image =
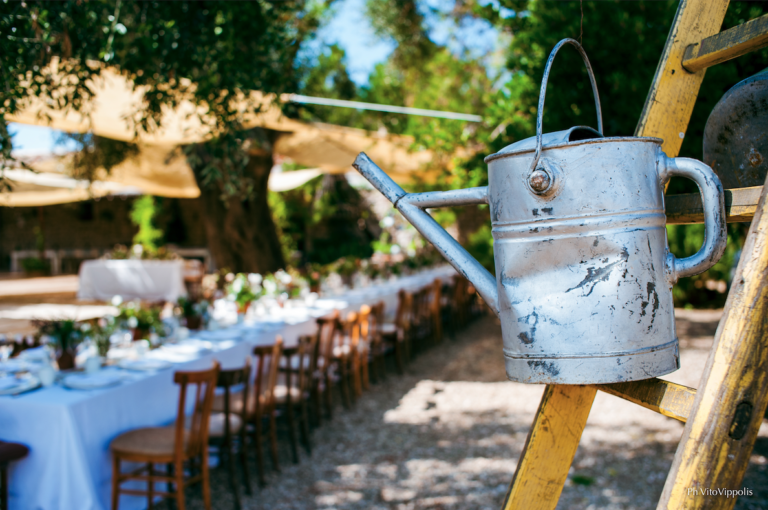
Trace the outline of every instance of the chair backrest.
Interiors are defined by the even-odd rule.
[[[454,281],[453,292],[450,305],[453,311],[455,323],[459,326],[463,326],[466,321],[468,297],[468,280],[459,275],[455,275],[453,279]]]
[[[450,308],[453,299],[455,283],[454,279],[442,281],[442,287],[440,303],[441,301],[441,308],[447,309]]]
[[[224,388],[224,409],[226,425],[226,430],[231,430],[229,423],[230,418],[231,388],[235,386],[243,385],[243,404],[248,403],[250,396],[249,388],[250,386],[251,362],[250,358],[246,358],[246,362],[244,366],[240,368],[227,370],[220,370],[218,376],[216,386],[220,388]],[[249,410],[247,405],[241,405],[241,418],[246,424]]]
[[[441,301],[442,287],[442,281],[439,279],[435,279],[432,284],[430,295],[430,311],[432,315],[439,315]]]
[[[256,360],[255,388],[256,410],[257,420],[262,413],[270,413],[275,406],[274,389],[276,385],[280,359],[282,355],[283,341],[282,337],[278,335],[275,342],[272,346],[258,346],[254,348],[253,353]]]
[[[432,318],[439,317],[441,308],[442,296],[442,281],[438,279],[435,279],[432,284],[429,290],[429,314]]]
[[[395,317],[395,324],[399,330],[405,333],[409,331],[412,321],[413,311],[412,309],[413,295],[401,289],[398,293],[398,305]]]
[[[365,304],[361,309],[361,323],[360,330],[362,338],[367,340],[370,346],[375,346],[379,344],[382,335],[381,328],[384,321],[385,302],[381,301],[369,307],[371,312],[366,316],[364,313]]]
[[[185,455],[192,456],[203,455],[203,461],[207,463],[207,450],[209,427],[209,419],[213,404],[214,394],[220,367],[218,362],[214,361],[213,367],[209,370],[197,371],[177,371],[174,375],[174,382],[180,385],[180,393],[175,430],[175,454],[178,460]],[[187,396],[193,392],[187,390],[194,385],[194,403],[192,416],[188,419],[186,418]],[[184,452],[185,435],[187,440],[186,452]]]
[[[412,306],[413,314],[413,319],[415,323],[421,325],[425,320],[428,315],[428,309],[429,287],[424,287],[414,293]]]
[[[298,359],[298,371],[296,385],[303,397],[304,390],[307,390],[311,375],[315,372],[317,365],[317,335],[304,335],[299,337],[297,353]],[[289,371],[289,386],[293,385]],[[288,367],[292,366],[289,361]]]
[[[375,310],[376,306],[362,305],[358,313],[358,327],[360,340],[368,345],[373,344],[376,325]]]
[[[317,331],[317,348],[319,352],[319,359],[323,361],[320,368],[324,371],[328,369],[332,357],[334,345],[337,336],[337,332],[339,325],[339,312],[335,309],[331,314],[317,319],[318,330]]]
[[[349,345],[353,353],[358,347],[360,339],[360,315],[355,312],[349,312],[343,321],[340,321],[340,333],[338,336],[338,345],[340,346],[345,344]]]

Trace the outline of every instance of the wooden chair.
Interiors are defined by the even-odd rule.
[[[290,348],[284,348],[280,372],[274,392],[276,404],[279,411],[284,411],[286,417],[294,462],[298,463],[298,452],[295,428],[296,408],[298,406],[298,419],[301,438],[307,453],[311,455],[311,447],[309,433],[309,402],[311,398],[310,387],[312,376],[316,369],[317,361],[317,335],[305,335],[298,338],[298,346]]]
[[[457,330],[454,326],[454,307],[455,279],[442,282],[440,298],[440,318],[443,329],[447,328],[449,334],[452,338]]]
[[[322,424],[321,400],[324,400],[327,417],[332,418],[332,389],[330,370],[332,363],[333,350],[339,326],[339,311],[333,311],[329,316],[317,318],[317,346],[318,354],[316,371],[312,373],[311,391],[315,405],[315,414],[317,425]]]
[[[0,510],[8,510],[8,482],[7,469],[10,463],[20,460],[27,456],[29,452],[29,448],[23,444],[10,442],[0,441]]]
[[[441,305],[442,299],[442,289],[443,285],[441,279],[435,279],[430,290],[428,300],[428,313],[430,324],[430,337],[432,345],[436,345],[442,342],[443,337],[442,324],[442,309]]]
[[[176,422],[173,426],[141,428],[124,433],[115,438],[110,446],[113,456],[112,499],[112,510],[118,510],[119,494],[147,496],[148,508],[152,509],[155,496],[175,498],[178,510],[185,510],[184,488],[193,483],[202,482],[203,503],[206,510],[211,509],[208,455],[209,421],[220,364],[214,361],[214,367],[208,370],[191,372],[175,372],[173,381],[181,386]],[[147,491],[120,488],[121,483],[129,480],[142,480],[147,482]],[[121,473],[121,461],[140,463],[145,465],[133,471]],[[192,393],[191,386],[195,386],[191,417],[186,420],[187,396]],[[155,491],[154,483],[163,481],[168,483],[169,492]],[[169,471],[164,476],[155,471],[154,464],[165,463]],[[184,474],[185,462],[189,462],[193,475],[185,479]],[[175,492],[170,492],[171,483],[176,485]]]
[[[468,291],[469,283],[467,279],[457,274],[454,278],[453,294],[451,298],[452,320],[452,326],[455,331],[466,326],[469,312],[468,308],[469,302],[469,296]]]
[[[401,289],[398,294],[398,305],[394,323],[387,323],[381,322],[380,326],[382,358],[389,352],[393,352],[395,357],[396,366],[400,374],[404,374],[404,368],[405,362],[410,358],[413,305],[413,295]],[[386,371],[382,368],[382,377]],[[383,317],[383,306],[381,314]]]
[[[413,295],[411,317],[412,321],[411,326],[411,343],[413,348],[413,352],[421,351],[427,348],[432,336],[432,322],[430,314],[430,301],[431,285],[417,290]]]
[[[371,306],[367,305],[362,306],[359,313],[359,327],[360,339],[358,348],[360,369],[360,376],[362,384],[362,388],[366,390],[370,388],[370,371],[374,372],[377,382],[381,381],[382,375],[379,371],[383,363],[383,352],[381,344],[380,324],[383,313],[384,305],[382,301]]]
[[[385,360],[386,352],[384,343],[382,330],[384,323],[385,303],[381,301],[371,306],[371,313],[368,327],[367,336],[370,350],[369,361],[371,369],[377,383],[383,381],[386,376],[386,365]],[[361,334],[367,334],[361,326]]]
[[[239,490],[235,475],[232,448],[232,439],[234,434],[238,435],[240,448],[238,453],[247,494],[251,495],[250,477],[247,460],[246,441],[246,425],[249,419],[248,410],[241,402],[249,402],[249,391],[251,371],[250,358],[246,358],[246,363],[242,368],[219,371],[216,388],[223,388],[224,392],[219,398],[215,397],[209,427],[209,435],[212,444],[221,443],[220,451],[226,455],[227,466],[232,493],[234,494],[236,508],[242,508]],[[242,398],[236,409],[232,409],[233,395],[233,389],[240,386],[244,388],[240,391]]]
[[[344,320],[339,320],[339,325],[332,353],[332,367],[331,378],[335,378],[340,389],[345,407],[349,409],[357,392],[356,387],[360,386],[359,375],[359,362],[358,349],[360,337],[359,332],[359,315],[355,312],[349,312]]]
[[[254,437],[255,441],[259,471],[259,482],[261,486],[265,485],[263,458],[263,424],[268,424],[269,429],[270,451],[273,468],[279,472],[276,419],[276,409],[275,390],[283,346],[283,339],[278,334],[275,344],[271,346],[258,346],[254,348],[253,353],[256,360],[256,367],[254,408],[252,418],[255,429]]]

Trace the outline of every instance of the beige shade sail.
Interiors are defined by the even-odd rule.
[[[57,155],[51,154],[21,159],[28,168],[13,168],[4,170],[4,177],[10,181],[13,191],[0,193],[0,206],[22,207],[50,205],[81,201],[111,195],[134,195],[147,194],[178,198],[197,198],[200,194],[193,173],[180,149],[174,146],[141,146],[138,154],[123,161],[108,173],[104,171],[97,172],[97,178],[93,182],[69,177],[69,171],[72,167],[72,154]]]
[[[78,181],[67,176],[72,166],[72,155],[42,157],[25,160],[26,164],[39,174],[31,181],[28,174],[18,174],[19,170],[9,170],[6,175],[14,187],[12,192],[0,193],[0,206],[14,206],[19,207],[58,204],[86,200],[111,194],[142,194],[179,198],[197,198],[200,194],[193,173],[180,147],[171,145],[140,145],[138,155],[130,157],[107,173],[100,171],[97,182]],[[411,181],[417,173],[422,180],[430,180],[436,171],[425,171],[433,156],[430,151],[408,152],[414,140],[410,137],[372,132],[332,125],[294,122],[295,132],[281,134],[274,147],[276,153],[295,162],[315,168],[290,172],[284,172],[271,176],[269,186],[272,191],[283,191],[294,188],[323,173],[345,173],[352,170],[351,163],[359,152],[365,151],[398,182]]]
[[[13,192],[6,192],[0,193],[0,206],[13,207],[29,207],[53,205],[83,201],[101,197],[113,194],[112,192],[100,190],[96,188],[89,189],[85,188],[54,188],[15,183]]]
[[[423,178],[427,178],[427,174],[424,170],[434,157],[430,151],[410,151],[415,139],[409,136],[401,136],[320,123],[306,123],[292,133],[279,137],[274,148],[275,152],[303,165],[318,167],[326,172],[339,173],[346,172],[352,169],[351,164],[360,152],[365,152],[396,181],[412,180],[414,172],[419,172]]]
[[[112,69],[105,69],[100,76],[88,83],[94,94],[85,109],[87,114],[56,108],[54,99],[31,97],[23,111],[5,117],[10,121],[24,124],[45,126],[62,131],[82,133],[91,132],[101,137],[150,145],[174,146],[202,142],[209,138],[211,133],[205,108],[196,106],[189,100],[181,99],[175,109],[164,106],[160,126],[148,132],[136,131],[136,111],[140,108],[146,88],[141,86],[134,90],[132,82]],[[260,113],[244,113],[243,124],[245,128],[262,127],[280,131],[293,131],[298,123],[283,115],[278,105],[274,103],[274,95],[253,91],[239,99],[243,113],[255,105],[260,107]],[[55,74],[55,61],[53,65]]]
[[[102,172],[90,187],[83,183],[68,183],[62,187],[17,182],[9,175],[10,180],[17,184],[13,192],[0,194],[0,205],[18,206],[45,205],[83,200],[112,193],[130,194],[135,192],[177,198],[194,198],[200,195],[193,173],[179,146],[186,144],[204,142],[210,135],[205,110],[186,100],[179,101],[178,108],[164,108],[161,127],[148,132],[137,132],[132,122],[145,90],[134,90],[131,82],[113,70],[107,69],[91,84],[95,93],[87,108],[87,115],[72,111],[57,110],[51,100],[32,98],[24,110],[7,118],[12,122],[43,126],[69,132],[91,132],[102,137],[138,143],[139,154],[114,167],[109,173]],[[412,151],[413,138],[380,132],[373,132],[327,124],[302,122],[285,117],[271,95],[253,91],[241,99],[244,112],[248,103],[261,105],[260,113],[244,115],[244,125],[248,128],[259,126],[281,132],[274,147],[276,154],[312,168],[310,174],[348,172],[358,152],[365,152],[397,181],[409,181],[417,174],[421,180],[429,180],[434,171],[428,172],[424,170],[435,159],[429,150]],[[67,155],[27,163],[37,172],[68,176]],[[269,182],[272,188],[289,189],[309,179],[309,170],[300,176],[287,171]]]
[[[200,196],[200,191],[198,187],[192,170],[180,147],[157,145],[140,146],[139,154],[135,157],[129,158],[112,169],[104,179],[127,186],[131,186],[141,189],[143,193],[152,195],[179,198],[196,198]]]

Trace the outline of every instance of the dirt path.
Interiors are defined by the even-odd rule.
[[[287,449],[282,449],[282,473],[269,470],[267,487],[247,499],[247,508],[292,509],[415,509],[419,508],[499,509],[512,476],[544,387],[506,382],[500,350],[500,329],[492,317],[477,321],[455,338],[419,356],[403,377],[393,375],[364,395],[349,412],[338,406],[333,420],[313,432],[314,451],[311,457],[302,454],[300,465],[291,464]],[[684,426],[680,423],[611,396],[599,393],[557,509],[654,509]],[[682,369],[668,379],[696,387],[720,316],[720,311],[678,311],[678,332],[682,340]],[[768,431],[764,426],[743,486],[753,489],[753,497],[739,499],[736,509],[768,509],[766,458],[768,454]],[[223,470],[213,470],[215,508],[230,508]]]

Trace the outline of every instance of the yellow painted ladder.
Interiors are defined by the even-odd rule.
[[[550,510],[556,507],[597,391],[606,392],[686,423],[683,435],[665,484],[657,509],[731,509],[737,498],[697,495],[688,488],[739,489],[768,403],[768,219],[767,186],[726,191],[726,213],[728,222],[752,220],[740,261],[698,390],[658,379],[606,385],[548,385],[545,390],[502,510]],[[719,33],[728,5],[728,0],[681,0],[635,135],[663,138],[663,151],[671,158],[678,155],[706,68],[768,45],[768,15]],[[667,198],[667,223],[702,223],[701,201],[691,196]]]

